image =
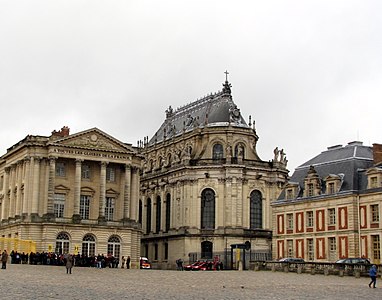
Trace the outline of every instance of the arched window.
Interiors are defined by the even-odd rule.
[[[222,144],[218,143],[213,146],[213,154],[212,156],[213,160],[217,160],[222,159],[224,155],[223,148]]]
[[[251,192],[250,197],[250,229],[262,229],[262,195],[260,191],[256,190],[255,190]]]
[[[90,234],[88,234],[84,236],[82,243],[82,255],[85,256],[94,256],[95,254],[95,245],[96,245],[94,236]]]
[[[142,202],[143,201],[139,200],[139,208],[138,217],[138,221],[141,225],[142,223],[142,214],[143,216],[142,207]]]
[[[166,221],[165,228],[166,232],[168,232],[170,228],[171,224],[171,195],[168,193],[166,196]]]
[[[213,255],[213,243],[208,241],[203,241],[201,244],[201,258],[204,259],[212,259]]]
[[[160,233],[159,232],[161,228],[161,200],[160,196],[157,197],[156,208],[156,233]]]
[[[114,235],[110,237],[108,241],[108,248],[107,246],[108,251],[108,255],[111,255],[117,258],[119,258],[120,254],[120,243],[121,245],[120,238],[117,236]]]
[[[215,194],[213,190],[208,188],[202,191],[201,200],[201,229],[214,229],[215,227]]]
[[[146,216],[146,232],[147,234],[151,232],[151,199],[149,198],[147,199]]]
[[[63,232],[62,232],[58,234],[56,238],[56,242],[55,253],[61,254],[68,253],[69,253],[69,247],[70,239],[68,234]]]

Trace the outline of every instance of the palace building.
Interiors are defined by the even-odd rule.
[[[278,199],[272,203],[273,213],[273,258],[290,257],[298,257],[310,261],[333,262],[341,258],[354,257],[363,257],[368,258],[374,263],[380,263],[381,251],[381,223],[380,219],[382,202],[382,145],[374,143],[373,147],[365,146],[360,142],[352,142],[345,146],[339,145],[330,147],[325,151],[298,167],[284,188]]]
[[[264,161],[259,158],[256,148],[258,137],[255,128],[255,122],[247,124],[232,97],[230,84],[226,79],[222,90],[177,109],[168,108],[164,122],[151,139],[145,138],[140,144],[140,152],[145,156],[141,179],[141,189],[139,205],[139,218],[143,232],[141,253],[152,261],[155,268],[175,268],[175,261],[180,258],[187,262],[202,259],[219,259],[228,268],[232,262],[231,248],[240,245],[250,248],[251,258],[271,259],[272,221],[271,202],[277,199],[288,177],[287,162],[284,151],[276,148],[273,160]],[[234,254],[233,259],[243,259]]]
[[[137,149],[116,139],[96,128],[69,135],[69,127],[64,127],[59,131],[53,131],[51,136],[37,136],[29,135],[9,149],[0,159],[0,248],[22,252],[36,252],[77,253],[89,256],[100,254],[117,256],[131,256],[132,267],[139,267],[141,230],[138,222],[139,172],[143,157],[137,153]]]

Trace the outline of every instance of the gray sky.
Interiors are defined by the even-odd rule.
[[[72,133],[96,127],[122,141],[137,145],[137,140],[154,134],[165,118],[165,111],[169,105],[176,108],[222,88],[225,78],[224,71],[228,69],[234,100],[247,121],[250,114],[255,121],[259,139],[257,150],[262,160],[273,159],[273,149],[277,146],[287,153],[289,171],[331,146],[361,140],[366,145],[381,143],[382,47],[382,1],[323,0],[319,1],[240,1],[183,1],[179,0],[167,1],[118,1],[0,0],[0,102],[1,106],[0,155],[27,135],[47,135],[65,125],[70,127]]]

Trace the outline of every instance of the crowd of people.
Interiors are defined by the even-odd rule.
[[[67,254],[60,254],[52,252],[42,252],[20,253],[12,250],[9,255],[11,264],[20,264],[43,265],[49,265],[62,266],[66,265],[67,259]],[[123,255],[121,261],[121,267],[119,258],[112,255],[111,254],[107,255],[101,254],[90,256],[78,254],[76,255],[72,255],[73,262],[73,266],[80,267],[113,268],[118,268],[119,266],[122,268],[130,268],[130,255],[126,259]],[[4,255],[4,251],[1,257],[1,259]],[[8,256],[5,258],[8,259]]]

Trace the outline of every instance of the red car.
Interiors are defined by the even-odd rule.
[[[190,271],[196,271],[203,270],[201,271],[210,270],[214,267],[213,266],[212,262],[200,261],[198,261],[192,264],[186,265],[184,268],[184,270]]]

